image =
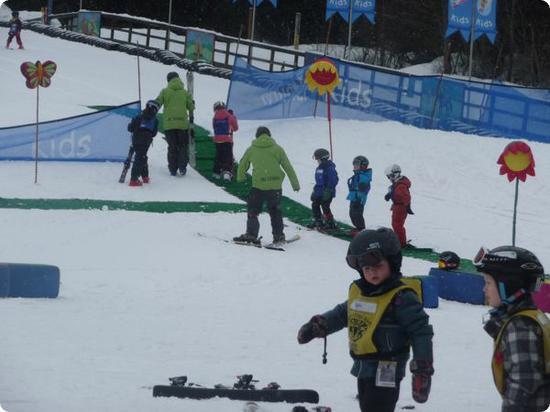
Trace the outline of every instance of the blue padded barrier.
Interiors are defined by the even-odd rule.
[[[59,295],[60,277],[60,272],[58,267],[49,265],[33,264],[22,264],[4,263],[0,265],[0,297],[35,298],[55,298]]]
[[[421,298],[424,308],[437,308],[439,302],[437,286],[437,281],[426,276],[418,276],[416,277],[402,277],[402,282],[414,289],[417,294]]]
[[[448,300],[479,305],[485,305],[485,299],[483,291],[484,285],[483,275],[468,273],[457,271],[448,271],[435,268],[431,268],[429,275],[438,281],[438,294],[440,298]]]

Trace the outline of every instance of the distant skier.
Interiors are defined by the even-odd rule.
[[[19,11],[12,11],[12,18],[9,22],[9,27],[8,38],[6,44],[6,49],[9,49],[12,41],[15,36],[19,49],[24,49],[20,34],[22,30],[22,23],[19,17]]]
[[[494,350],[492,358],[492,369],[495,385],[502,398],[502,412],[538,412],[547,411],[550,404],[550,321],[544,313],[536,308],[532,295],[544,275],[544,268],[536,256],[528,250],[511,246],[503,246],[490,250],[481,248],[474,260],[478,272],[483,273],[485,280],[484,291],[488,304],[494,308],[489,312],[489,318],[484,324],[484,329],[494,340]]]
[[[259,243],[258,235],[260,227],[258,217],[262,210],[263,204],[267,202],[267,209],[271,219],[273,239],[274,244],[284,243],[285,239],[281,206],[282,190],[282,183],[285,177],[285,171],[295,192],[300,190],[299,182],[294,170],[283,148],[278,145],[272,137],[268,128],[261,126],[256,131],[256,138],[240,160],[237,175],[237,181],[241,182],[246,179],[246,173],[252,163],[253,168],[252,177],[252,186],[247,203],[248,215],[246,233],[232,240],[240,242]]]
[[[353,160],[353,176],[348,179],[348,185],[349,193],[347,198],[350,202],[349,213],[351,221],[355,228],[351,233],[352,236],[365,229],[364,210],[368,195],[371,187],[372,175],[372,170],[369,166],[369,160],[364,156],[355,156]]]
[[[363,230],[350,243],[346,258],[348,265],[359,273],[360,278],[350,284],[348,295],[348,300],[322,315],[316,315],[299,329],[297,340],[302,345],[316,338],[321,338],[347,327],[350,354],[354,361],[351,372],[357,379],[360,410],[364,412],[393,412],[399,397],[401,381],[404,377],[411,346],[414,355],[410,365],[412,376],[412,394],[415,401],[422,403],[428,400],[431,384],[431,377],[434,373],[432,347],[433,329],[416,293],[402,282],[401,268],[402,256],[399,241],[391,229],[381,228],[377,230]]]
[[[168,86],[163,89],[155,100],[159,103],[160,107],[164,106],[164,126],[166,139],[168,143],[168,168],[171,175],[176,177],[178,170],[182,176],[186,174],[189,157],[189,122],[193,123],[193,119],[188,119],[188,113],[193,111],[195,107],[194,102],[192,97],[184,87],[183,83],[176,72],[170,72],[167,76]]]
[[[227,109],[224,102],[219,101],[214,104],[214,115],[213,120],[214,138],[216,153],[212,177],[219,179],[222,177],[226,180],[232,180],[234,158],[233,153],[233,133],[238,130],[238,121],[232,110]]]
[[[335,165],[330,158],[330,153],[325,149],[321,148],[316,150],[313,155],[313,159],[317,161],[318,165],[315,172],[315,185],[311,196],[313,221],[308,227],[321,230],[326,229],[336,229],[336,225],[330,207],[332,201],[336,193],[336,187],[338,183],[338,176]]]
[[[154,100],[149,100],[146,104],[146,106],[142,113],[133,118],[128,127],[128,131],[132,133],[132,143],[135,153],[134,163],[131,172],[131,179],[129,185],[133,187],[142,186],[142,183],[149,183],[149,176],[147,152],[152,142],[153,138],[158,133],[158,121],[156,117],[158,111],[160,107],[158,103]]]
[[[385,200],[393,202],[391,209],[392,213],[392,227],[398,237],[402,247],[407,247],[407,241],[406,230],[404,226],[408,214],[414,214],[411,209],[411,196],[410,192],[411,182],[406,176],[401,175],[401,166],[394,164],[385,169],[385,173],[387,177],[392,183],[385,196]]]

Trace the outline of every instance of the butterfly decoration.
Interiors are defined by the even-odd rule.
[[[51,83],[51,77],[55,74],[57,67],[56,63],[49,60],[43,63],[39,61],[35,62],[37,63],[27,62],[23,63],[20,68],[22,73],[26,80],[26,86],[31,89],[39,87],[48,87]]]

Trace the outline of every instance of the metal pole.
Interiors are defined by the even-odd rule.
[[[39,140],[39,93],[40,85],[37,85],[37,91],[36,112],[36,124],[35,145],[35,172],[34,183],[37,184],[38,172]]]
[[[301,13],[297,11],[295,19],[294,36],[294,47],[297,51],[299,48],[300,37],[301,23]]]
[[[516,242],[516,226],[517,212],[518,198],[519,184],[519,180],[520,179],[516,178],[515,197],[514,204],[513,225],[512,246],[515,246]]]
[[[254,41],[255,29],[256,11],[256,6],[257,0],[254,0],[253,6],[252,21],[251,36],[251,40]]]
[[[83,0],[80,0],[79,10],[82,10],[83,6]]]
[[[168,50],[169,50],[170,37],[170,27],[172,19],[172,0],[170,0],[169,3],[169,9],[168,22],[168,26],[169,26],[167,31],[165,49]]]
[[[351,60],[351,52],[352,32],[352,18],[353,4],[353,0],[348,0],[349,2],[349,10],[348,31],[348,42],[347,46],[348,50],[347,56],[348,60]]]
[[[471,82],[472,74],[473,58],[474,50],[474,46],[475,28],[477,16],[477,4],[478,0],[471,0],[472,4],[472,16],[471,21],[470,44],[469,67],[469,79]]]
[[[49,17],[53,12],[53,0],[48,0],[47,8],[47,12],[48,20],[49,22]]]

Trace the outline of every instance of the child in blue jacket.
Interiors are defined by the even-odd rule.
[[[133,187],[142,186],[143,183],[150,183],[147,152],[153,140],[158,131],[158,121],[156,117],[160,106],[155,100],[149,100],[146,104],[145,108],[140,114],[133,118],[131,122],[128,126],[128,131],[132,133],[132,144],[134,148],[135,154],[133,166],[131,172],[131,178],[129,186]],[[139,180],[141,176],[143,182]]]
[[[355,226],[355,230],[351,233],[353,237],[360,231],[365,230],[365,223],[363,215],[364,209],[371,186],[372,174],[372,170],[369,166],[369,160],[364,156],[358,156],[354,158],[353,163],[354,175],[348,179],[348,183],[349,193],[347,198],[350,202],[349,214],[353,225]]]
[[[315,173],[315,184],[313,192],[311,196],[312,206],[312,211],[314,222],[308,226],[309,228],[322,229],[336,229],[334,218],[331,212],[330,205],[335,195],[338,182],[338,177],[335,165],[330,159],[330,153],[325,149],[317,149],[314,153],[313,158],[319,163]]]

